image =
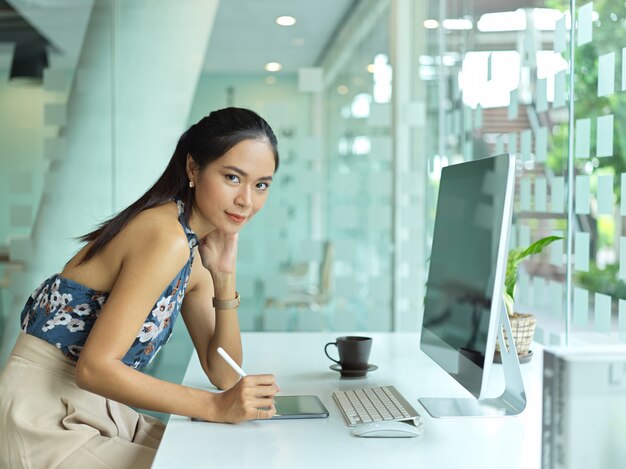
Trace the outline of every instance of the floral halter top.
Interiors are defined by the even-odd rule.
[[[76,362],[99,313],[109,294],[91,289],[79,283],[55,274],[42,283],[28,299],[21,313],[21,325],[23,331],[53,344],[67,356]],[[197,237],[184,221],[184,203],[176,199],[179,215],[179,221],[183,227],[189,243],[190,255],[189,260],[167,287],[149,313],[129,350],[122,360],[126,365],[139,369],[148,365],[160,349],[170,338],[176,318],[178,317],[188,283],[194,256],[194,248],[197,244]]]

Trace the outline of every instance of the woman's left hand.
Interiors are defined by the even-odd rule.
[[[229,234],[218,230],[214,230],[199,241],[198,250],[204,267],[211,273],[214,278],[221,275],[229,275],[235,272],[237,255],[238,233]]]

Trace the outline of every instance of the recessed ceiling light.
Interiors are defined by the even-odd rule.
[[[298,37],[293,39],[292,44],[295,46],[300,46],[304,45],[305,41],[304,38]]]
[[[445,29],[452,30],[470,30],[474,27],[472,21],[466,18],[461,18],[459,19],[444,19],[442,24]]]
[[[489,13],[481,15],[477,24],[477,29],[482,32],[524,31],[527,26],[526,12],[520,8],[515,11],[506,11],[493,13]]]
[[[349,91],[348,87],[344,85],[339,85],[337,88],[337,92],[342,95],[346,95]]]
[[[269,85],[272,85],[276,83],[276,77],[271,75],[265,78],[265,83]]]
[[[285,26],[292,26],[296,23],[296,19],[294,17],[290,16],[278,16],[275,21],[278,25]]]
[[[439,23],[437,20],[433,19],[426,19],[423,23],[424,27],[427,29],[436,29],[439,27]]]
[[[276,62],[268,62],[270,63],[266,63],[264,67],[266,71],[271,72],[277,72],[281,70],[282,69],[282,65],[280,63]]]
[[[376,68],[374,64],[372,63],[367,65],[367,71],[370,73],[374,73]]]

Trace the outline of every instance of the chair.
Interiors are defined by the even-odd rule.
[[[287,274],[288,291],[284,296],[277,298],[268,298],[265,303],[264,330],[285,330],[285,325],[287,330],[319,330],[322,326],[323,320],[320,309],[330,302],[332,295],[332,282],[333,244],[329,241],[324,242],[322,258],[319,269],[318,284],[309,283],[307,279],[309,270],[308,265],[305,269],[301,264]]]

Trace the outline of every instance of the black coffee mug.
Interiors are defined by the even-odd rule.
[[[372,340],[370,337],[352,336],[345,336],[343,337],[338,337],[335,342],[330,342],[326,344],[324,350],[327,357],[334,362],[340,365],[345,370],[367,370],[369,362],[368,362],[372,344]],[[330,356],[327,350],[329,345],[334,345],[338,348],[339,361]]]

